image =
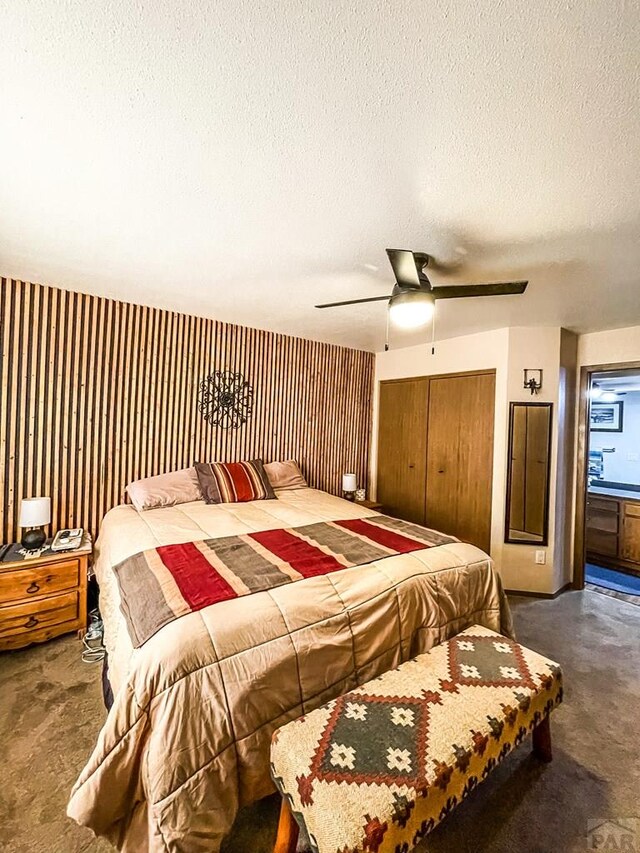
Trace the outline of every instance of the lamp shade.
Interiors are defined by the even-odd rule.
[[[344,492],[354,492],[357,488],[357,479],[356,474],[352,473],[344,473],[342,480],[342,487]]]
[[[388,308],[390,321],[397,327],[405,329],[414,329],[427,324],[432,318],[434,311],[435,301],[432,294],[423,290],[408,290],[393,294],[390,299]]]
[[[19,522],[20,527],[24,528],[33,527],[39,527],[50,523],[51,519],[51,501],[49,497],[36,497],[21,500],[21,508]]]

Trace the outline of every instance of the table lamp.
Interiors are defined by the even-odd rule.
[[[355,493],[357,488],[357,478],[355,473],[344,473],[342,479],[342,485],[344,497],[348,500],[354,501],[355,497]]]
[[[36,550],[42,547],[46,541],[44,526],[51,522],[51,501],[49,497],[23,498],[21,505],[19,524],[23,531],[21,543],[24,548],[30,550]]]

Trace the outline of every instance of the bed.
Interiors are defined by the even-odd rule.
[[[139,512],[129,505],[118,506],[106,514],[96,546],[96,566],[114,702],[93,751],[72,792],[67,814],[128,853],[167,851],[217,851],[239,808],[273,792],[268,760],[271,735],[276,728],[476,623],[512,637],[510,613],[498,576],[488,555],[473,546],[457,542],[398,555],[209,606],[168,623],[140,647],[134,649],[120,608],[119,589],[113,567],[145,549],[254,532],[377,515],[373,511],[309,487],[276,493],[278,499],[210,506],[201,501]]]

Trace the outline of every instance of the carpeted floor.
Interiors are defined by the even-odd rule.
[[[521,642],[562,663],[567,687],[565,701],[552,720],[555,755],[552,765],[542,766],[531,758],[527,745],[512,753],[491,777],[428,838],[429,853],[582,853],[586,848],[587,820],[603,818],[640,818],[640,749],[640,609],[622,601],[588,591],[565,593],[554,601],[512,597],[517,634]],[[0,850],[9,853],[105,853],[113,848],[65,819],[65,805],[69,790],[91,749],[104,716],[100,695],[100,666],[81,664],[79,643],[73,638],[62,638],[48,644],[0,656]],[[277,800],[272,797],[242,812],[223,853],[271,853],[277,815]]]

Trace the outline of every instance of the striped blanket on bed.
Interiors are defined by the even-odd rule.
[[[303,579],[365,564],[391,556],[458,541],[454,537],[381,514],[365,518],[316,523],[295,528],[279,529],[158,547],[134,555],[114,567],[120,590],[121,606],[134,647],[139,647],[165,625],[179,617],[218,602],[261,591]]]

